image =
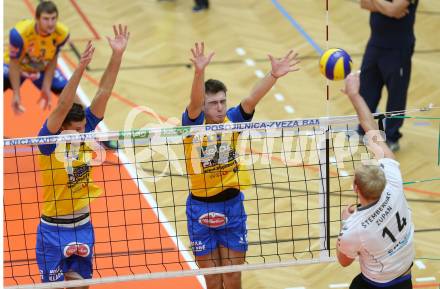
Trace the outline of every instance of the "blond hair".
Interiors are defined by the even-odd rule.
[[[355,175],[354,182],[358,188],[363,197],[369,200],[374,200],[379,199],[384,189],[386,184],[386,180],[385,175],[382,169],[377,165],[362,165],[357,167],[355,171]]]

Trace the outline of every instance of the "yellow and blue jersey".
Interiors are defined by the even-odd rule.
[[[10,30],[9,37],[9,49],[5,51],[4,59],[4,63],[8,64],[10,59],[18,59],[22,72],[34,73],[41,72],[45,70],[49,62],[56,57],[61,47],[65,44],[69,37],[69,33],[68,28],[63,24],[58,21],[54,32],[45,36],[39,34],[36,30],[36,21],[28,18],[17,23],[15,27]]]
[[[184,139],[184,147],[187,172],[190,178],[191,192],[194,196],[201,197],[212,197],[228,189],[243,189],[251,185],[250,175],[245,165],[239,163],[237,152],[238,139],[240,134],[239,132],[232,132],[228,133],[217,134],[212,136],[195,139],[195,136],[190,136]],[[252,120],[252,116],[245,113],[241,105],[228,109],[224,122],[244,122]],[[204,111],[194,120],[190,119],[187,110],[182,114],[182,124],[183,126],[204,124],[205,120]]]
[[[90,202],[101,194],[101,189],[97,185],[93,183],[90,164],[92,157],[92,150],[86,143],[81,143],[80,147],[78,151],[70,150],[70,144],[62,145],[53,144],[39,145],[39,149],[41,153],[39,156],[39,163],[42,174],[43,190],[43,214],[47,216],[59,216],[71,214],[89,205]],[[86,108],[85,112],[86,118],[86,127],[85,132],[93,131],[98,124],[102,119],[96,117],[90,110],[90,108]],[[47,119],[39,133],[39,136],[43,136],[54,135],[47,129]]]

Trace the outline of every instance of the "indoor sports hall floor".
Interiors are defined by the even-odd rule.
[[[330,101],[326,103],[326,82],[318,71],[319,52],[326,49],[326,24],[325,1],[297,0],[211,0],[211,10],[197,14],[191,12],[192,0],[163,1],[149,0],[111,1],[97,0],[91,1],[57,0],[61,21],[70,26],[72,46],[66,45],[60,55],[59,64],[66,73],[73,70],[77,61],[76,49],[81,51],[88,39],[93,40],[96,50],[94,59],[80,84],[86,98],[92,99],[110,53],[104,36],[112,34],[111,25],[117,23],[127,24],[131,32],[130,43],[104,121],[110,130],[163,126],[165,122],[171,125],[178,123],[189,98],[193,72],[188,66],[191,48],[195,41],[204,40],[208,51],[215,50],[214,62],[208,67],[206,77],[220,79],[227,84],[229,105],[237,104],[259,79],[258,75],[271,69],[266,54],[283,55],[292,47],[299,52],[302,59],[301,70],[280,80],[259,105],[254,120],[270,120],[353,114],[353,110],[347,99],[339,92],[342,83],[330,83]],[[405,186],[405,192],[411,206],[416,229],[415,242],[418,261],[413,268],[414,288],[439,288],[440,261],[438,241],[440,237],[440,186],[438,180]],[[440,23],[440,2],[436,0],[420,1],[416,21],[416,49],[413,59],[413,71],[409,93],[408,108],[420,108],[431,104],[440,106],[440,43],[436,37]],[[345,269],[333,263],[247,272],[243,273],[243,288],[344,288],[359,271],[357,263]],[[439,121],[417,120],[408,119],[405,123],[400,150],[397,154],[405,181],[439,178],[438,152]],[[359,68],[364,48],[369,35],[368,12],[361,10],[356,0],[332,0],[329,7],[329,47],[342,47],[352,55],[355,68]],[[10,108],[11,92],[4,93],[4,135],[9,138],[35,136],[48,113],[36,105],[40,93],[28,81],[22,88],[23,103],[27,110],[22,116],[15,116]],[[4,46],[8,43],[8,29],[21,19],[31,17],[38,0],[4,0]],[[109,285],[104,288],[124,288],[144,286],[150,288],[202,288],[195,277],[145,282]],[[155,218],[145,201],[136,199],[132,203],[145,209],[143,214],[131,218]],[[93,209],[98,211],[105,201],[97,199]],[[417,115],[424,116],[439,116],[438,110]],[[165,236],[163,246],[167,248],[174,246]],[[25,225],[35,228],[39,220],[35,219]],[[131,123],[126,121],[129,113],[137,115]],[[24,160],[18,165],[25,167],[32,164]],[[13,201],[16,196],[10,194],[4,200]],[[106,239],[105,235],[98,231],[96,238]],[[137,187],[133,181],[123,185]],[[13,245],[21,246],[19,240]]]

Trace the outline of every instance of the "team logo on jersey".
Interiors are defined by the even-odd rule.
[[[213,228],[217,228],[223,226],[228,222],[228,218],[223,214],[215,212],[209,212],[199,217],[199,223],[208,227]]]
[[[87,257],[90,253],[90,247],[86,244],[75,242],[70,242],[64,249],[64,255],[65,257],[69,257],[75,254],[81,257]]]

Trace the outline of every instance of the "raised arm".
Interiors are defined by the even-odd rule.
[[[251,92],[249,96],[248,96],[242,100],[241,105],[244,111],[249,114],[253,113],[256,106],[259,102],[273,86],[278,78],[282,77],[290,72],[299,70],[298,64],[299,64],[298,54],[293,52],[293,50],[290,50],[287,55],[282,58],[276,59],[270,54],[268,56],[271,62],[271,71],[259,82],[255,85]]]
[[[401,18],[407,15],[409,11],[408,12],[408,7],[410,3],[409,0],[394,0],[391,2],[384,0],[371,0],[375,10],[380,13],[389,17],[396,18]]]
[[[57,107],[53,111],[49,116],[47,122],[47,127],[50,132],[54,134],[58,132],[61,127],[63,123],[65,118],[70,110],[73,104],[76,95],[76,91],[80,81],[83,73],[86,67],[90,62],[93,56],[94,48],[89,40],[84,52],[82,53],[78,67],[77,67],[63,90],[60,95]]]
[[[390,150],[385,142],[385,139],[382,139],[378,126],[371,112],[368,107],[363,98],[359,93],[359,89],[360,83],[359,77],[360,73],[358,72],[356,73],[352,73],[348,75],[345,81],[345,88],[343,91],[349,98],[353,105],[357,113],[359,120],[360,124],[369,138],[369,142],[374,141],[374,143],[369,143],[368,148],[373,151],[375,158],[378,159],[385,157],[394,159],[395,157],[392,151]]]
[[[95,116],[99,118],[103,118],[109,97],[111,96],[112,90],[116,80],[120,67],[122,59],[123,54],[126,48],[130,34],[127,29],[127,26],[122,26],[120,23],[118,27],[113,26],[114,34],[114,38],[107,37],[108,42],[112,50],[112,54],[109,62],[99,84],[98,90],[91,104],[90,109]]]
[[[204,101],[205,94],[204,81],[204,74],[206,66],[209,64],[215,52],[212,52],[206,56],[204,54],[204,42],[199,43],[195,43],[195,47],[191,49],[192,55],[194,57],[189,59],[193,64],[195,69],[193,81],[192,86],[190,102],[187,108],[188,112],[188,116],[192,119],[197,118],[200,114],[202,110]]]

